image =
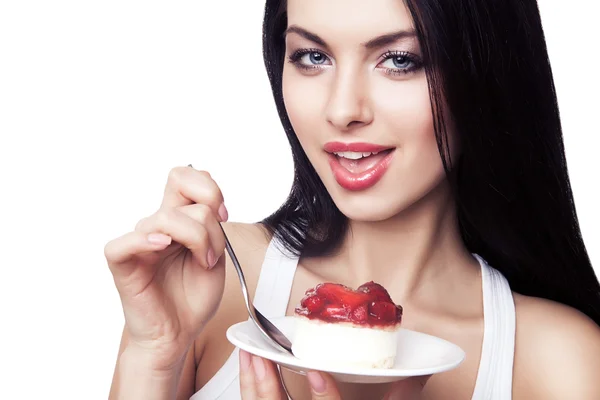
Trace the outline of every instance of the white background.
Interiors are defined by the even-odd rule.
[[[290,153],[276,113],[262,60],[261,47],[262,1],[237,0],[164,2],[131,0],[77,1],[4,0],[0,4],[0,261],[3,273],[0,278],[0,399],[106,399],[123,321],[119,301],[103,256],[105,242],[131,229],[138,219],[153,212],[159,202],[169,168],[190,163],[211,172],[223,190],[232,220],[251,222],[266,216],[283,201],[291,184],[292,168]],[[596,271],[600,271],[600,218],[597,212],[600,163],[597,152],[600,133],[597,122],[600,90],[597,20],[590,0],[539,1],[554,70],[565,135],[568,162],[583,234]]]

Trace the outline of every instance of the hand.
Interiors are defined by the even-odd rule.
[[[287,400],[288,398],[278,373],[276,366],[270,361],[257,356],[254,356],[242,350],[239,350],[240,357],[239,361],[240,365],[240,387],[243,400]],[[334,381],[329,375],[315,371],[311,371],[306,375],[311,385],[312,399],[333,400],[339,400],[341,397]]]
[[[223,295],[225,275],[225,257],[221,257],[224,251],[225,241],[219,222],[227,220],[227,211],[224,205],[221,191],[209,174],[189,167],[180,167],[172,170],[165,188],[162,203],[156,213],[140,221],[133,231],[109,242],[105,248],[105,255],[122,303],[130,346],[150,352],[165,365],[156,366],[167,368],[180,361],[203,327],[213,316]]]
[[[240,349],[240,387],[243,400],[287,400],[288,398],[275,364],[258,356],[254,356]],[[311,400],[342,400],[341,396],[334,379],[328,374],[316,371],[308,371],[307,378],[311,387]],[[403,379],[392,384],[383,400],[420,400],[423,387],[430,376]]]

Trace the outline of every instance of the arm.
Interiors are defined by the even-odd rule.
[[[552,400],[553,399],[600,399],[600,327],[585,315],[569,307],[546,300],[523,298],[517,302],[517,345],[514,375],[515,386],[514,390],[515,398]]]
[[[219,256],[224,253],[225,242],[219,223],[227,221],[227,214],[220,189],[208,173],[187,167],[177,167],[170,172],[161,205],[155,213],[139,221],[133,230],[107,243],[104,250],[108,265],[121,300],[126,321],[110,395],[114,399],[172,399],[179,395],[185,397],[190,391],[189,377],[194,375],[195,365],[186,360],[193,356],[193,345],[218,307],[222,297],[225,280],[225,258]]]
[[[187,400],[200,388],[195,385],[202,385],[222,364],[214,354],[221,352],[223,342],[229,343],[225,338],[225,331],[231,324],[245,320],[247,316],[238,278],[230,259],[225,254],[227,274],[225,280],[224,295],[217,308],[214,315],[203,327],[184,357],[173,360],[172,356],[160,357],[155,354],[149,356],[141,349],[131,346],[126,326],[123,332],[109,398],[113,400],[120,399],[168,399]],[[259,225],[228,223],[223,226],[243,265],[250,294],[254,295],[262,262],[270,238]],[[210,346],[212,353],[204,358],[205,351]]]
[[[194,358],[194,344],[183,359],[168,369],[153,368],[157,363],[152,355],[144,353],[143,349],[137,349],[129,345],[127,329],[125,326],[123,332],[109,396],[110,400],[137,398],[152,399],[170,399],[187,400],[193,395],[195,388],[195,374],[196,370]],[[121,382],[127,382],[127,385],[121,385]]]

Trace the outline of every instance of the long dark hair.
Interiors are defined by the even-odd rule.
[[[573,307],[585,313],[600,325],[600,285],[592,267],[581,236],[567,170],[556,94],[538,7],[535,0],[406,0],[421,46],[428,79],[438,147],[453,189],[461,235],[469,251],[479,254],[507,278],[513,290],[522,294],[550,299]],[[294,181],[288,198],[282,207],[262,222],[293,254],[307,256],[323,255],[337,249],[348,226],[348,220],[335,205],[304,152],[293,130],[285,110],[282,93],[282,75],[285,52],[284,32],[287,27],[285,0],[267,0],[263,28],[264,60],[278,111],[292,149],[295,168]],[[461,156],[456,160],[449,160],[445,122],[451,117],[461,142]],[[444,102],[448,107],[448,116],[442,112]]]

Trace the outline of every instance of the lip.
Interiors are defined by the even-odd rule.
[[[354,152],[379,152],[395,148],[392,146],[385,146],[369,143],[365,143],[359,142],[353,143],[329,142],[324,145],[324,150],[329,153],[349,151]]]
[[[330,142],[323,147],[328,153],[330,167],[333,173],[335,179],[340,186],[347,190],[354,191],[358,191],[365,190],[375,185],[383,176],[387,170],[395,154],[395,148],[367,143],[352,143]],[[338,158],[333,152],[343,152],[343,151],[366,152],[377,152],[390,151],[375,166],[365,171],[358,173],[353,173],[343,167]]]

